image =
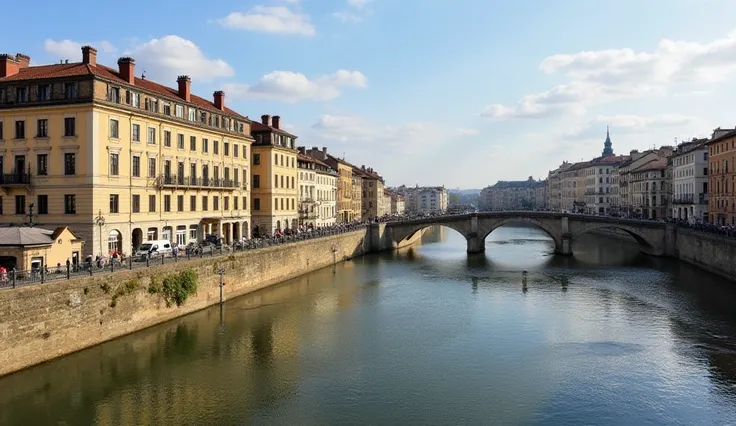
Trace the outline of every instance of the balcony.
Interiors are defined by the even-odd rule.
[[[173,175],[162,175],[158,177],[159,186],[169,188],[181,188],[204,189],[216,189],[233,190],[241,185],[230,179],[214,178],[200,178],[187,176]]]
[[[693,204],[708,205],[708,194],[698,194],[698,197],[695,197],[695,194],[682,194],[682,195],[674,197],[671,204]]]
[[[31,184],[31,174],[28,172],[17,172],[13,171],[15,172],[4,174],[0,174],[0,186],[4,187],[23,186],[27,186]]]

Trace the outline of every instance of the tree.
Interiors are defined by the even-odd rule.
[[[448,199],[448,205],[451,206],[455,206],[460,205],[460,198],[458,194],[456,193],[450,193]]]

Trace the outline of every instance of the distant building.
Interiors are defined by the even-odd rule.
[[[18,270],[40,270],[46,267],[51,271],[63,265],[65,272],[67,259],[73,265],[80,265],[83,248],[85,242],[69,228],[64,226],[51,230],[34,227],[17,226],[0,228],[0,265],[9,270],[14,268]]]
[[[545,209],[547,204],[547,182],[542,180],[534,180],[531,176],[525,181],[499,181],[495,185],[484,188],[481,192],[479,199],[479,206],[481,210],[538,210]]]
[[[432,213],[443,212],[447,210],[449,199],[449,195],[447,190],[444,186],[436,187],[417,187],[411,188],[404,186],[392,189],[391,191],[404,197],[405,203],[406,211],[410,213]]]

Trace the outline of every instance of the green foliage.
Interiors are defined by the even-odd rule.
[[[150,283],[148,287],[148,292],[149,294],[153,294],[160,293],[161,291],[161,281],[157,274],[150,277]]]
[[[112,297],[109,307],[116,307],[118,298],[134,292],[140,288],[140,282],[136,279],[132,279],[118,286],[115,291]]]
[[[161,292],[168,306],[174,303],[178,306],[182,305],[190,295],[195,294],[197,290],[197,273],[190,269],[187,269],[179,273],[166,276],[163,280],[163,284],[161,287]]]

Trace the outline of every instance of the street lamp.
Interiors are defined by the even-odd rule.
[[[33,221],[33,215],[34,203],[30,203],[29,208],[29,212],[27,220],[25,223],[27,226],[32,227],[37,224],[37,223]]]
[[[99,226],[100,249],[100,255],[104,254],[103,253],[102,232],[102,228],[105,224],[105,220],[100,208],[98,215],[94,219],[95,224]]]

